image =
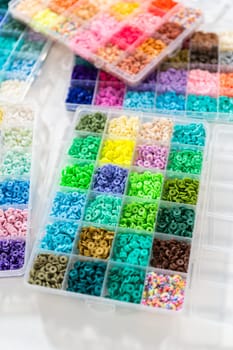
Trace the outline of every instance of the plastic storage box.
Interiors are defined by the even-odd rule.
[[[10,10],[14,17],[26,23],[38,31],[44,33],[53,39],[61,42],[68,46],[72,51],[91,62],[97,67],[105,70],[113,74],[128,84],[135,85],[142,81],[157,65],[160,61],[180,47],[183,40],[193,33],[202,20],[202,15],[199,10],[186,7],[181,3],[171,0],[162,1],[158,0],[131,0],[117,1],[113,0],[94,2],[96,1],[66,1],[61,3],[56,0],[42,1],[18,0],[11,3]]]
[[[31,179],[32,169],[31,165],[33,144],[33,133],[35,114],[35,108],[27,104],[0,104],[0,114],[1,118],[0,123],[1,150],[0,165],[0,277],[7,277],[21,275],[24,273],[27,261],[29,250],[30,223],[31,207],[31,190],[32,186]]]
[[[18,101],[22,100],[25,96],[32,83],[37,76],[40,68],[48,53],[51,43],[41,35],[32,31],[32,30],[26,28],[24,24],[13,19],[10,14],[2,4],[0,4],[0,49],[1,53],[0,64],[0,100],[11,100]]]
[[[64,154],[58,167],[51,197],[46,204],[45,216],[31,258],[26,275],[26,279],[32,287],[51,292],[120,304],[131,305],[148,310],[183,310],[184,302],[184,294],[190,282],[193,256],[197,242],[195,221],[199,214],[198,199],[202,178],[206,174],[201,170],[205,165],[205,153],[208,148],[208,129],[205,123],[191,119],[186,121],[157,115],[121,110],[87,107],[78,109],[76,113],[70,134],[64,145]],[[140,150],[144,145],[148,151],[147,159],[139,161]],[[156,158],[153,164],[147,164],[151,157]],[[109,179],[106,167],[111,169],[112,173]],[[88,138],[91,138],[91,148],[86,143]],[[164,214],[167,223],[164,227]],[[129,138],[126,130],[132,134]]]
[[[111,75],[103,71],[98,70],[79,57],[75,57],[69,87],[66,98],[66,105],[68,110],[75,110],[78,104],[87,104],[148,111],[154,111],[162,113],[175,113],[192,115],[210,120],[215,120],[223,122],[232,120],[233,107],[232,86],[231,80],[233,75],[233,42],[230,32],[215,33],[205,32],[197,32],[189,41],[184,43],[182,49],[163,63],[140,84],[136,87],[130,87],[121,82]],[[197,36],[201,39],[196,40]],[[203,51],[204,55],[200,56]]]

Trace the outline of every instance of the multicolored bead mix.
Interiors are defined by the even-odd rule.
[[[25,96],[31,83],[38,73],[38,69],[46,58],[49,48],[49,42],[42,35],[34,33],[32,30],[27,29],[25,25],[15,20],[8,11],[8,3],[6,2],[7,7],[0,4],[0,49],[1,53],[0,62],[1,77],[0,82],[0,97],[2,100],[19,101]]]
[[[156,67],[163,58],[180,44],[181,37],[188,37],[199,23],[202,16],[201,11],[187,7],[175,1],[163,1],[139,0],[121,1],[103,0],[99,0],[100,5],[92,0],[76,3],[72,1],[65,2],[58,0],[54,6],[54,1],[50,1],[47,5],[36,0],[32,4],[30,0],[20,0],[17,4],[11,5],[11,10],[15,17],[28,24],[37,31],[49,35],[55,39],[64,43],[76,54],[98,66],[107,65],[108,71],[132,85],[141,82],[151,68]],[[96,105],[112,106],[113,100],[118,106],[122,99],[122,91],[120,91],[116,99],[110,97],[115,95],[114,89],[109,87],[104,91],[105,84],[97,90]],[[83,101],[81,96],[89,94],[91,100],[91,91],[85,91],[79,87],[78,91],[74,92],[75,88],[71,86],[67,100],[68,103],[72,102],[89,104],[87,99]],[[33,11],[27,8],[33,6]]]
[[[66,154],[59,168],[60,181],[55,189],[50,205],[50,210],[39,241],[29,277],[30,284],[59,289],[63,291],[143,305],[170,310],[179,310],[183,307],[186,278],[189,271],[189,264],[201,172],[204,160],[203,154],[207,135],[204,123],[191,121],[182,122],[171,118],[151,116],[142,113],[92,108],[84,108],[77,111],[72,138],[66,145]],[[107,74],[102,74],[101,78],[104,82]],[[51,282],[47,277],[52,276]]]
[[[233,46],[232,33],[219,33],[219,35],[213,33],[197,32],[192,36],[190,40],[184,43],[182,49],[175,55],[166,60],[144,80],[139,85],[132,87],[126,85],[115,77],[102,71],[97,72],[96,68],[91,66],[90,71],[95,70],[95,77],[88,81],[80,83],[87,71],[85,61],[79,60],[75,60],[70,86],[76,86],[78,80],[80,85],[85,90],[85,83],[92,87],[92,96],[90,104],[137,110],[165,112],[171,114],[176,111],[182,114],[186,113],[191,116],[196,114],[200,117],[208,119],[232,120],[231,115],[233,112],[233,81],[232,77],[233,57]],[[143,64],[145,57],[139,53],[146,51],[148,56],[153,51],[152,39],[150,39],[140,45],[137,52],[139,56],[126,56],[123,62],[126,70],[132,70],[137,69],[138,65]],[[117,47],[111,43],[112,47],[106,46],[105,50],[106,58],[110,60],[111,55],[109,52],[115,51],[115,60],[119,60],[122,50],[116,54]],[[77,106],[77,99],[69,102],[66,108],[75,110]],[[182,16],[175,16],[177,23],[182,25]],[[83,99],[88,98],[88,93],[84,92]],[[94,92],[94,88],[96,88],[97,93],[95,99],[93,96]],[[156,36],[153,43],[159,41],[159,36]],[[136,21],[137,17],[136,14],[132,22]],[[159,46],[155,46],[155,52]]]
[[[1,121],[0,125],[1,141],[0,168],[0,173],[1,177],[0,184],[0,277],[23,274],[25,266],[30,224],[29,219],[30,179],[32,148],[34,111],[30,106],[22,105],[7,105],[1,104],[0,109]]]

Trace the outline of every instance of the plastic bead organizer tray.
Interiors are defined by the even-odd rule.
[[[26,94],[31,84],[37,75],[40,68],[48,53],[51,43],[40,34],[36,33],[29,29],[28,29],[21,23],[12,18],[8,11],[6,10],[4,5],[0,1],[0,83],[0,100],[5,100],[14,99],[15,101],[22,100]]]
[[[200,10],[185,7],[180,3],[170,0],[110,0],[66,1],[53,0],[49,1],[33,0],[16,0],[11,3],[10,9],[13,16],[29,25],[33,28],[48,35],[48,36],[65,44],[75,53],[91,62],[95,65],[113,74],[130,85],[138,84],[145,76],[151,72],[160,61],[180,46],[183,40],[195,30],[202,20],[202,15]]]
[[[118,111],[101,108],[88,107],[77,109],[70,135],[64,147],[64,156],[56,171],[55,187],[51,198],[46,205],[45,221],[42,225],[26,274],[26,281],[35,288],[60,294],[98,299],[126,304],[138,304],[147,309],[183,310],[185,288],[190,276],[191,263],[190,253],[195,235],[195,219],[198,214],[198,198],[208,134],[205,123],[193,120],[186,121],[124,110]]]
[[[88,104],[121,108],[137,109],[147,111],[154,111],[162,113],[174,113],[174,111],[180,114],[195,115],[199,118],[204,118],[208,120],[232,121],[233,105],[233,41],[231,32],[214,33],[206,32],[196,32],[190,40],[185,42],[181,50],[167,60],[145,80],[136,87],[133,88],[126,85],[104,71],[98,70],[79,57],[75,58],[70,82],[68,92],[66,98],[66,106],[68,110],[75,110],[78,104]]]
[[[30,221],[31,202],[30,197],[31,179],[30,181],[31,170],[32,148],[34,119],[35,117],[34,108],[25,104],[2,104],[0,106],[0,139],[1,143],[0,162],[0,277],[5,277],[21,275],[24,273],[28,255],[29,243]]]

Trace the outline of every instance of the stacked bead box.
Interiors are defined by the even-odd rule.
[[[86,59],[98,67],[110,72],[128,84],[133,85],[137,84],[151,72],[160,61],[180,46],[183,40],[189,36],[203,20],[200,10],[187,7],[176,1],[172,0],[90,0],[86,1],[80,0],[52,0],[48,1],[38,0],[17,0],[12,2],[10,9],[14,17],[26,23],[38,31],[46,34],[50,37],[65,44],[75,53]]]
[[[119,111],[100,108],[89,107],[77,109],[71,134],[64,147],[64,155],[58,167],[53,194],[47,205],[44,222],[38,236],[26,274],[26,281],[35,288],[60,294],[132,304],[151,310],[183,310],[185,289],[189,277],[190,265],[190,255],[195,229],[195,222],[198,212],[197,205],[203,164],[205,158],[204,151],[207,144],[208,131],[205,124],[194,120],[184,122],[176,119],[124,110]]]
[[[33,30],[26,29],[25,25],[12,18],[10,14],[6,9],[6,2],[0,2],[0,50],[1,54],[0,59],[0,100],[6,100],[13,99],[16,101],[22,100],[26,94],[31,84],[36,77],[41,66],[47,55],[51,43],[41,35],[32,31]]]
[[[138,86],[133,88],[126,85],[107,73],[97,69],[78,57],[75,58],[69,88],[66,99],[66,105],[68,110],[75,110],[78,104],[87,104],[148,111],[154,111],[162,113],[172,113],[177,112],[181,115],[186,114],[196,115],[202,118],[223,121],[231,121],[233,110],[232,80],[233,70],[233,42],[231,33],[210,33],[198,32],[193,35],[189,42],[184,43],[182,49],[173,56],[168,59],[144,81]]]
[[[27,259],[29,244],[30,220],[30,182],[31,166],[34,117],[35,117],[34,109],[30,105],[14,104],[10,105],[0,104],[0,138],[1,142],[0,163],[0,277],[4,277],[22,275],[25,270]]]

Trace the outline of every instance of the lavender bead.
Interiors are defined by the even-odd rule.
[[[165,71],[161,71],[158,76],[158,83],[157,92],[160,93],[164,93],[169,91],[173,91],[179,94],[185,94],[186,90],[187,80],[187,71],[183,69],[178,70],[178,69],[171,68]]]
[[[0,240],[0,271],[9,270],[14,270],[22,268],[24,264],[25,248],[25,241],[23,241],[18,239],[16,240]]]
[[[127,177],[128,173],[127,169],[121,168],[117,166],[109,165],[105,165],[102,167],[98,168],[94,176],[93,188],[95,191],[111,193],[119,194],[123,194],[124,192]]]
[[[146,145],[138,145],[136,149],[136,155],[134,165],[147,168],[157,168],[163,170],[165,169],[167,161],[168,153],[168,148],[164,146],[152,145],[148,145],[144,144]]]

